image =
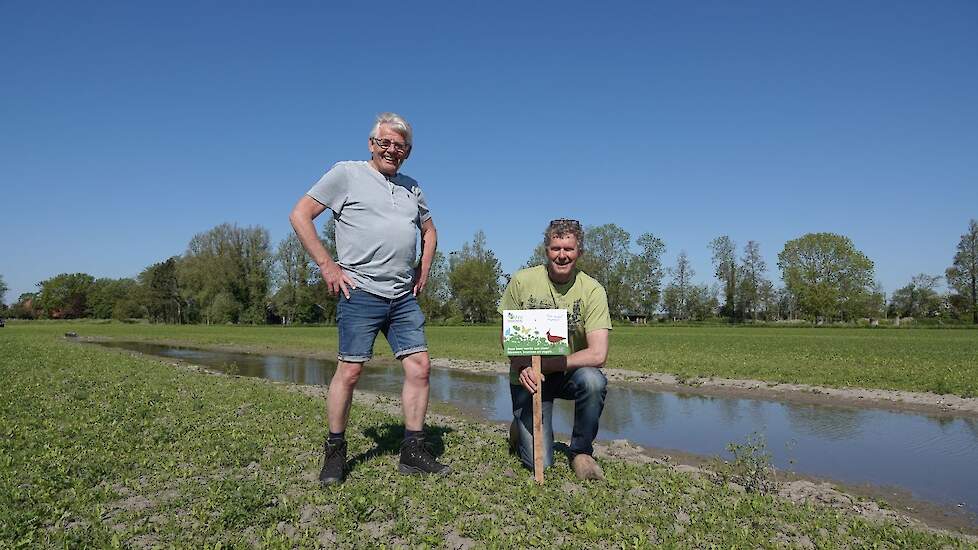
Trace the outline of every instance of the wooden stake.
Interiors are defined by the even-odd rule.
[[[543,451],[542,403],[542,377],[541,356],[535,355],[531,358],[534,377],[536,382],[537,390],[533,395],[533,445],[534,475],[535,481],[539,484],[543,484],[544,480]]]

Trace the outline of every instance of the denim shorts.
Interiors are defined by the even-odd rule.
[[[355,363],[364,363],[372,357],[373,347],[378,332],[382,332],[386,337],[395,357],[399,359],[414,353],[428,351],[424,331],[425,318],[413,294],[409,292],[393,300],[372,294],[361,289],[351,289],[349,300],[341,294],[337,306],[337,316],[339,339],[339,347],[338,360]]]

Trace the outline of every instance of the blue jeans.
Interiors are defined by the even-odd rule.
[[[607,392],[607,380],[600,368],[586,367],[564,372],[546,374],[543,384],[542,402],[543,444],[543,462],[545,468],[552,466],[554,439],[552,421],[554,399],[562,399],[573,400],[575,404],[574,423],[569,449],[572,454],[593,454],[593,442],[597,435],[599,422]],[[513,410],[520,434],[518,449],[519,456],[524,465],[533,468],[533,415],[532,394],[519,384],[510,384]]]
[[[349,300],[340,294],[337,306],[337,319],[339,338],[338,360],[352,363],[364,363],[372,357],[374,342],[379,331],[383,332],[396,358],[400,359],[411,354],[427,350],[427,346],[424,331],[425,318],[413,294],[409,292],[402,296],[394,299],[383,298],[360,289],[351,289]]]

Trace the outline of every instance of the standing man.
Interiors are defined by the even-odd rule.
[[[402,362],[405,376],[402,395],[405,430],[398,471],[405,474],[448,473],[448,466],[436,462],[423,442],[423,427],[429,396],[430,363],[424,331],[424,317],[415,298],[425,287],[436,246],[436,231],[425,200],[417,181],[397,171],[412,151],[412,129],[405,119],[394,113],[379,114],[369,136],[370,161],[338,161],[296,204],[289,219],[304,248],[319,267],[330,292],[338,296],[337,315],[339,346],[337,367],[328,388],[327,407],[329,428],[320,480],[323,485],[340,483],[344,477],[347,447],[345,434],[353,392],[365,363],[371,358],[377,331],[384,333],[396,358]],[[318,238],[313,220],[328,208],[336,221],[337,258],[333,260]],[[418,230],[422,239],[420,268],[415,269]]]
[[[568,337],[571,354],[567,356],[546,356],[542,358],[542,371],[545,375],[542,383],[535,380],[529,357],[511,357],[510,385],[514,418],[510,432],[510,446],[518,449],[518,455],[527,468],[533,469],[533,427],[532,394],[542,390],[543,442],[543,461],[545,469],[552,465],[554,440],[552,422],[554,398],[574,400],[575,408],[573,431],[569,448],[572,468],[580,479],[605,479],[602,470],[593,458],[593,445],[605,400],[607,380],[601,370],[607,358],[611,322],[605,289],[594,279],[575,267],[582,252],[584,235],[580,223],[575,220],[559,219],[550,222],[544,234],[547,264],[521,270],[514,275],[503,294],[499,310],[564,309],[568,310]]]

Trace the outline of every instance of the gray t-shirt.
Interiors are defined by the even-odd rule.
[[[334,165],[306,194],[331,210],[336,221],[337,262],[355,283],[357,287],[377,295],[391,299],[399,297],[412,290],[417,251],[417,236],[422,223],[431,218],[423,193],[415,180],[400,173],[388,179],[366,161],[343,161]]]

